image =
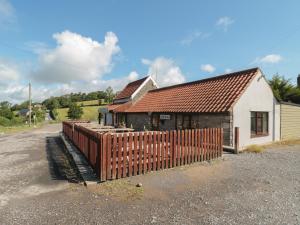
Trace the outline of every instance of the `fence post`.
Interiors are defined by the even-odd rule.
[[[234,143],[234,153],[237,154],[238,154],[239,150],[239,127],[235,127]]]

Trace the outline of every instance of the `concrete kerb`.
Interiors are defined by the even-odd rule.
[[[60,136],[67,150],[72,157],[73,160],[83,180],[83,182],[85,186],[99,183],[100,181],[97,177],[92,168],[89,164],[86,159],[76,147],[71,143],[70,143],[62,132],[60,132]]]

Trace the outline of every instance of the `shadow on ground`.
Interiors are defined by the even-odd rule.
[[[69,182],[73,183],[77,183],[82,181],[81,177],[71,157],[68,153],[62,141],[59,136],[53,136],[49,137],[46,137],[46,150],[49,169],[51,176],[52,180],[66,180]]]

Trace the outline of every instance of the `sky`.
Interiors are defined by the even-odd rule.
[[[161,87],[200,79],[254,67],[260,67],[267,78],[271,78],[275,74],[283,75],[295,82],[300,70],[300,12],[300,1],[259,0],[243,1],[234,0],[220,1],[212,0],[208,1],[192,0],[181,1],[177,0],[152,1],[140,0],[119,1],[115,0],[100,1],[60,0],[42,1],[0,0],[0,101],[7,100],[14,103],[22,102],[28,98],[28,82],[32,83],[33,101],[40,101],[51,96],[57,96],[73,92],[88,92],[106,89],[109,85],[116,91],[121,89],[129,82],[148,75],[153,76]]]

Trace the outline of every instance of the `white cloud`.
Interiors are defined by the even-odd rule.
[[[54,34],[53,37],[56,41],[57,45],[54,49],[50,49],[39,51],[39,62],[38,69],[32,73],[32,77],[37,81],[47,83],[69,83],[73,81],[89,81],[102,78],[100,77],[103,75],[110,72],[113,66],[112,57],[120,52],[120,48],[117,44],[118,40],[117,36],[112,32],[106,33],[104,42],[100,43],[88,37],[85,37],[79,34],[67,30],[63,32]]]
[[[45,43],[36,41],[33,41],[25,43],[25,47],[24,45],[25,50],[32,51],[34,53],[39,55],[46,54],[49,49],[48,45]]]
[[[281,55],[277,54],[271,54],[267,55],[263,57],[257,57],[252,63],[252,64],[259,63],[264,63],[273,64],[278,63],[283,60],[283,57]]]
[[[0,0],[0,25],[7,24],[5,23],[10,23],[14,22],[16,18],[15,11],[14,7],[11,4],[8,0]]]
[[[138,79],[139,75],[136,71],[132,71],[128,76],[128,80],[130,81],[134,81]]]
[[[18,80],[20,76],[20,74],[17,67],[13,64],[3,60],[0,60],[0,85],[7,84],[10,82]]]
[[[201,65],[200,69],[205,72],[211,73],[215,71],[215,67],[210,64],[205,64]]]
[[[73,93],[82,92],[88,93],[94,91],[105,90],[109,85],[116,91],[120,91],[127,83],[131,82],[133,78],[137,78],[134,72],[129,74],[130,75],[124,77],[106,80],[95,80],[88,82],[73,82],[66,84],[47,85],[43,85],[36,83],[32,82],[32,95],[33,101],[37,101],[41,102],[47,98],[54,96],[59,96],[73,92]],[[0,101],[6,100],[11,102],[16,103],[24,101],[28,99],[28,84],[22,84],[18,82],[11,82],[4,86],[0,86]]]
[[[200,39],[204,39],[210,36],[210,34],[208,33],[204,33],[199,31],[195,31],[191,33],[182,39],[180,42],[182,45],[189,45],[196,40],[202,38]]]
[[[232,71],[232,69],[228,68],[226,70],[225,68],[225,73],[231,73]]]
[[[142,59],[142,63],[149,66],[148,73],[148,75],[150,75],[154,78],[155,78],[158,85],[162,87],[177,84],[182,83],[185,81],[185,77],[178,65],[171,59],[170,59],[163,57],[158,57],[153,60],[146,59]]]
[[[219,18],[216,23],[216,27],[217,26],[221,28],[225,31],[227,31],[230,25],[232,25],[234,22],[234,20],[227,16],[225,16],[220,18]]]

